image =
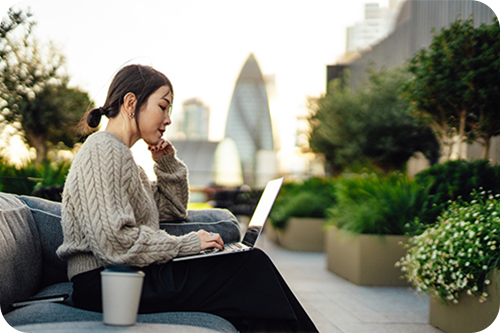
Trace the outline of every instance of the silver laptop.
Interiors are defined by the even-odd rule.
[[[261,233],[268,216],[283,182],[283,178],[279,178],[268,182],[265,188],[256,208],[248,226],[248,228],[242,241],[236,243],[224,244],[224,249],[220,250],[215,248],[206,249],[197,254],[173,258],[172,261],[178,261],[194,259],[220,255],[230,254],[249,251],[254,247]]]

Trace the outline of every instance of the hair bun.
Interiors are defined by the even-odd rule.
[[[91,110],[87,117],[87,123],[91,128],[95,128],[99,126],[101,118],[104,113],[104,109],[101,107]]]

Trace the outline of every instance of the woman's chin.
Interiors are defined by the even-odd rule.
[[[147,144],[151,146],[154,146],[159,144],[161,140],[161,138],[156,139],[154,138],[149,138],[147,139],[143,138],[143,139],[146,143]]]

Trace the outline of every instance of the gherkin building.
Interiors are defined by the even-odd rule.
[[[244,182],[249,185],[253,186],[257,177],[257,163],[256,156],[259,151],[273,151],[274,147],[271,121],[268,97],[264,80],[259,66],[253,54],[250,54],[246,61],[236,82],[229,108],[225,131],[225,136],[234,140],[239,151],[242,167]]]

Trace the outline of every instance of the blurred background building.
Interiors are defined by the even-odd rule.
[[[321,162],[305,155],[298,150],[292,157],[283,155],[280,149],[280,144],[274,138],[280,137],[272,131],[278,127],[273,125],[270,110],[270,100],[274,93],[274,81],[270,75],[264,76],[254,55],[250,54],[244,64],[235,83],[229,106],[223,140],[218,142],[208,141],[208,133],[210,113],[209,107],[198,98],[192,98],[183,102],[182,115],[177,121],[176,128],[171,139],[178,150],[178,155],[188,166],[190,173],[190,183],[194,186],[240,186],[245,184],[255,188],[262,188],[267,181],[280,175],[291,177],[301,177],[311,173],[320,174]],[[351,85],[357,86],[368,67],[372,62],[376,68],[398,66],[412,57],[415,52],[430,45],[433,37],[432,28],[437,31],[455,21],[458,17],[467,18],[472,17],[476,25],[483,23],[491,24],[494,14],[489,7],[479,2],[470,0],[459,1],[410,0],[406,1],[390,0],[387,7],[381,7],[379,3],[371,2],[364,4],[364,19],[346,30],[346,44],[345,55],[333,65],[327,66],[327,82],[342,75],[343,70],[348,69],[350,73]],[[409,173],[413,174],[428,166],[426,158],[415,158],[409,162]],[[490,154],[493,160],[500,160],[500,142],[495,138]],[[471,159],[479,157],[481,149],[472,145],[467,148],[467,158]]]
[[[277,175],[277,155],[274,149],[273,135],[267,90],[262,73],[254,55],[250,54],[245,63],[236,82],[229,108],[224,137],[233,139],[239,152],[245,184],[260,187]]]
[[[365,4],[364,11],[364,20],[358,22],[353,26],[347,28],[346,35],[346,53],[348,54],[362,50],[380,41],[391,33],[394,28],[395,18],[397,14],[397,8],[398,0],[389,0],[389,7],[381,7],[379,3],[371,2]]]
[[[208,141],[208,134],[210,110],[202,101],[196,98],[192,98],[183,102],[182,115],[169,139],[176,148],[178,157],[185,162],[189,170],[189,180],[191,185],[200,187],[212,185],[223,186],[239,186],[244,184],[254,187],[262,187],[270,180],[277,177],[277,154],[275,150],[267,90],[263,75],[254,55],[250,54],[243,66],[235,85],[227,116],[224,139],[218,142]]]
[[[208,140],[208,137],[210,113],[209,107],[204,104],[200,99],[196,98],[192,98],[183,102],[182,110],[183,116],[182,125],[182,130],[187,140]]]
[[[442,28],[447,27],[458,18],[467,19],[472,18],[476,27],[482,24],[491,24],[495,14],[488,6],[478,1],[468,0],[453,0],[449,1],[437,0],[407,0],[391,5],[398,10],[393,22],[394,28],[392,32],[383,39],[376,43],[370,44],[368,49],[363,50],[353,59],[341,64],[348,67],[351,74],[351,84],[356,86],[371,62],[379,69],[384,66],[389,67],[403,65],[405,61],[411,58],[417,51],[430,45],[434,35],[432,29],[438,33]],[[327,77],[329,82],[334,77]]]
[[[346,55],[335,64],[327,66],[327,84],[333,79],[342,77],[343,70],[349,69],[351,87],[356,87],[360,82],[368,67],[372,64],[378,69],[402,65],[414,55],[417,51],[430,45],[434,36],[433,28],[437,34],[443,28],[447,27],[459,18],[466,19],[472,18],[476,27],[482,24],[492,24],[495,13],[486,5],[478,1],[466,0],[455,1],[431,0],[409,0],[403,1],[391,0],[388,11],[384,11],[374,4],[366,4],[365,9],[365,20],[360,26],[368,27],[371,21],[375,22],[373,17],[380,16],[388,20],[382,24],[392,27],[389,34],[379,41],[373,36],[360,37],[358,42],[349,42],[356,34],[356,28],[348,28],[346,32],[347,40]],[[469,160],[480,158],[482,147],[477,143],[470,145],[462,143],[468,147],[464,151],[467,156],[452,156],[452,158],[461,158]],[[408,174],[414,174],[428,166],[428,161],[422,156],[418,158],[412,158],[408,165]],[[489,159],[495,162],[500,162],[500,139],[496,137],[492,139]],[[354,46],[362,44],[360,40],[367,41],[367,45],[363,45],[362,49],[357,52]],[[393,10],[395,10],[392,24],[388,24]],[[382,30],[387,28],[378,29],[382,36]],[[368,43],[371,38],[376,42]],[[458,152],[458,146],[454,150]]]

